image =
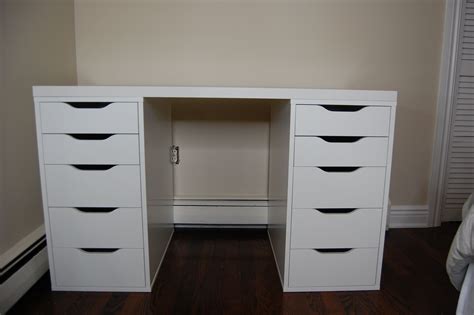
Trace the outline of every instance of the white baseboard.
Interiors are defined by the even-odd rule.
[[[14,246],[0,257],[2,273],[0,273],[3,282],[0,286],[0,315],[9,310],[44,274],[48,269],[48,259],[47,250],[45,246],[44,233],[44,226],[41,226],[21,240]]]
[[[390,228],[425,228],[430,226],[429,221],[429,214],[428,205],[392,205],[389,212],[388,222]]]

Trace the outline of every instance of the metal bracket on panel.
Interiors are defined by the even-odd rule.
[[[170,160],[172,164],[179,164],[180,160],[179,151],[179,146],[172,145],[170,149]]]

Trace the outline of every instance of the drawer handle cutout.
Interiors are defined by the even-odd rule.
[[[359,169],[361,167],[317,167],[320,169],[326,172],[330,172],[328,173],[335,172],[353,172]]]
[[[313,208],[316,210],[324,214],[345,214],[353,212],[358,209],[356,208]]]
[[[319,105],[329,111],[338,112],[355,112],[359,111],[365,107],[366,106],[357,106],[339,105]]]
[[[101,109],[106,107],[111,104],[113,103],[111,102],[66,102],[66,104],[67,104],[74,108],[81,109]]]
[[[117,207],[113,208],[115,207],[77,207],[74,209],[76,209],[81,212],[88,213],[110,213],[118,209]]]
[[[104,140],[109,138],[115,134],[67,134],[71,137],[78,140]]]
[[[320,253],[346,253],[352,251],[352,248],[322,248],[320,249],[313,249],[316,251]]]
[[[77,169],[86,171],[90,170],[97,171],[103,171],[108,170],[116,166],[117,165],[71,165]]]
[[[350,136],[320,136],[318,137],[325,141],[331,143],[353,143],[357,142],[363,138],[364,137]]]
[[[119,250],[119,248],[80,248],[80,250],[81,250],[88,253],[111,253],[115,252]]]

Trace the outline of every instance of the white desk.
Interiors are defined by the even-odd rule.
[[[371,91],[253,88],[102,86],[54,87],[34,87],[38,146],[45,220],[52,286],[53,290],[97,291],[150,291],[172,235],[175,222],[235,224],[242,221],[228,219],[216,206],[211,214],[196,213],[191,220],[175,215],[182,210],[176,203],[173,191],[173,166],[169,159],[172,139],[171,99],[241,99],[268,100],[271,104],[268,174],[268,199],[258,222],[268,225],[269,236],[284,291],[378,290],[380,284],[391,165],[397,92]],[[240,220],[253,215],[252,208],[242,208]]]

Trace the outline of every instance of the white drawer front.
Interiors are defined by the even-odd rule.
[[[334,253],[328,252],[324,253],[311,249],[296,249],[290,251],[290,260],[289,283],[290,287],[306,287],[329,286],[346,286],[369,285],[374,285],[376,280],[378,248],[356,248],[346,252]]]
[[[296,135],[310,135],[333,136],[388,136],[389,132],[390,118],[390,107],[384,107],[368,106],[356,111],[336,111],[341,108],[357,108],[353,106],[341,106],[335,111],[329,110],[322,106],[318,105],[296,105]]]
[[[137,103],[131,102],[108,103],[80,102],[65,103],[61,102],[41,102],[40,107],[42,130],[43,133],[138,133],[138,112]]]
[[[379,243],[382,209],[297,209],[293,209],[292,213],[291,248],[349,248],[372,247],[378,247]]]
[[[295,166],[385,166],[387,160],[388,138],[384,137],[365,137],[361,138],[353,137],[295,137],[295,156],[294,160]],[[337,142],[339,141],[347,141],[345,142]]]
[[[63,286],[116,287],[141,287],[145,286],[144,262],[143,249],[119,249],[113,252],[87,252],[83,250],[74,248],[53,248],[54,266],[55,270],[56,286]]]
[[[384,191],[385,171],[385,167],[362,167],[352,171],[344,172],[328,172],[316,167],[295,167],[294,172],[293,195],[293,208],[381,208],[383,204]]]
[[[139,143],[138,135],[118,134],[119,135],[95,134],[74,134],[70,135],[62,134],[43,134],[43,153],[45,164],[139,164]]]
[[[52,207],[141,207],[140,170],[138,165],[118,165],[106,170],[82,170],[70,165],[45,165],[45,170],[47,189],[48,204]]]
[[[103,248],[143,248],[142,217],[141,208],[49,208],[50,225],[54,247],[69,247],[86,248],[90,247]]]

